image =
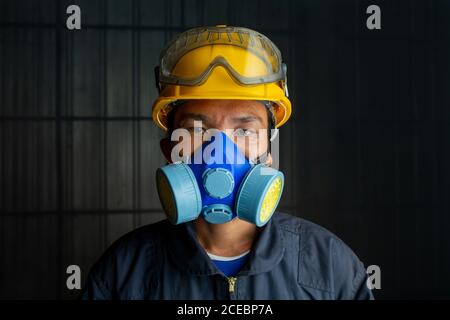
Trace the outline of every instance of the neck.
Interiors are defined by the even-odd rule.
[[[198,240],[205,250],[210,253],[221,256],[236,256],[249,250],[250,250],[257,235],[257,229],[256,225],[247,222],[236,218],[227,223],[221,224],[211,224],[207,222],[201,217],[194,222]]]

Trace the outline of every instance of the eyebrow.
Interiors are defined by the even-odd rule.
[[[201,114],[188,112],[181,115],[180,114],[179,125],[183,125],[185,121],[190,120],[198,120],[203,122],[207,124],[210,123],[210,117],[206,116],[207,115]],[[235,123],[243,123],[258,122],[262,124],[264,123],[261,117],[260,117],[256,115],[244,115],[246,116],[232,117],[231,120]]]
[[[184,113],[180,116],[179,123],[182,124],[187,120],[198,120],[204,122],[209,122],[210,118],[207,116],[202,114],[192,113]]]
[[[232,120],[233,122],[242,123],[246,123],[250,122],[259,121],[262,125],[263,123],[263,121],[261,117],[254,115],[250,115],[246,116],[238,117],[233,117]]]

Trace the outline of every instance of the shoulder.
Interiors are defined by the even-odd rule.
[[[292,233],[300,237],[301,245],[301,250],[306,246],[314,246],[318,248],[321,247],[329,247],[333,246],[336,250],[348,251],[348,253],[354,254],[349,247],[337,236],[333,233],[325,228],[317,224],[302,218],[297,217],[292,215],[280,212],[277,213],[274,218],[279,226],[283,233]]]
[[[171,227],[169,220],[163,220],[158,222],[146,225],[133,230],[127,233],[115,241],[105,252],[102,256],[102,258],[106,258],[110,257],[118,259],[125,259],[130,256],[133,256],[139,253],[153,251],[162,241],[164,236]]]
[[[101,256],[91,269],[87,281],[95,283],[102,291],[106,292],[110,295],[114,296],[116,288],[123,288],[132,285],[134,281],[139,282],[143,280],[139,275],[153,275],[158,268],[160,259],[158,258],[164,238],[171,225],[169,221],[165,220],[159,222],[143,226],[125,234],[113,243]],[[147,283],[151,283],[152,279],[148,279]]]
[[[332,232],[321,226],[305,219],[278,212],[274,216],[285,238],[298,240],[299,263],[299,281],[302,285],[320,290],[332,292],[338,298],[351,299],[356,296],[361,287],[365,285],[365,280],[367,275],[363,264],[358,257],[348,245]]]

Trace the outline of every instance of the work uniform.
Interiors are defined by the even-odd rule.
[[[358,258],[347,245],[335,235],[323,228],[306,220],[282,213],[276,212],[267,224],[259,230],[258,236],[244,266],[235,277],[226,277],[217,267],[197,240],[193,222],[174,225],[165,220],[139,228],[127,234],[115,242],[104,254],[91,270],[81,295],[81,299],[250,299],[373,299],[372,291],[366,285],[367,277],[366,270]]]

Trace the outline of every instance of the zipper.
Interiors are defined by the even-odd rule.
[[[235,291],[235,287],[237,278],[235,277],[228,277],[227,280],[228,280],[229,288],[229,293],[234,293]]]

